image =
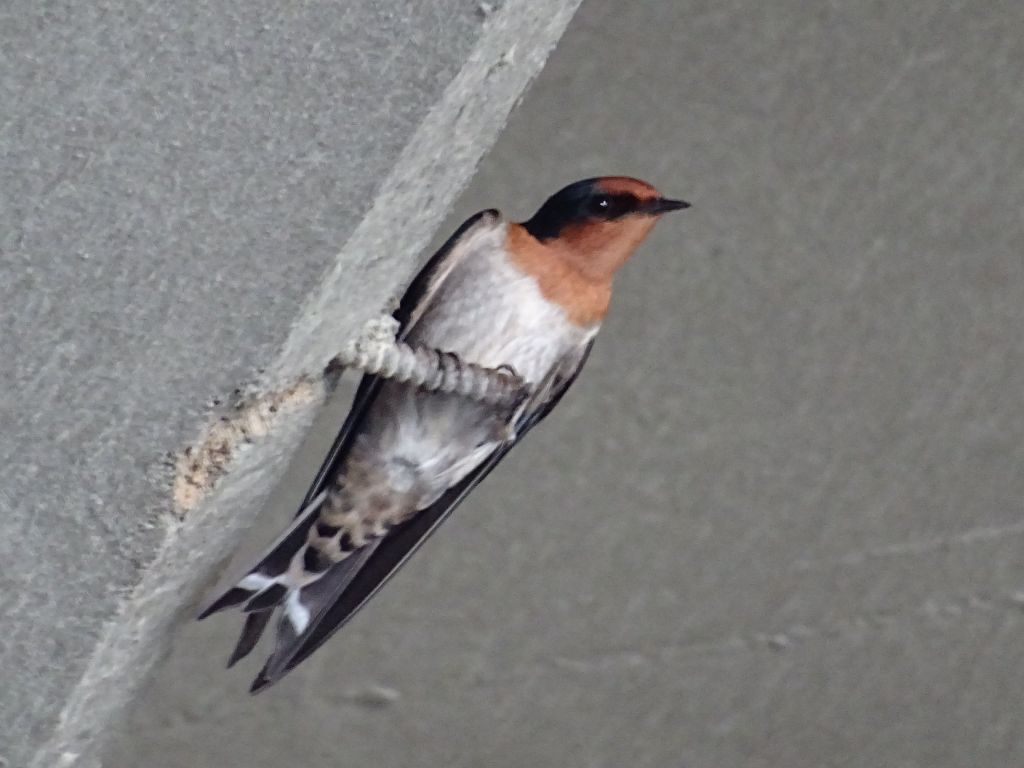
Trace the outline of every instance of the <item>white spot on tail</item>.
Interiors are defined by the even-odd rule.
[[[238,587],[245,589],[261,592],[271,586],[276,582],[275,578],[270,577],[257,573],[251,573],[238,582]]]
[[[300,600],[301,594],[301,590],[293,590],[289,592],[285,602],[285,613],[295,630],[296,634],[301,634],[309,624],[310,614],[309,610],[301,604]]]

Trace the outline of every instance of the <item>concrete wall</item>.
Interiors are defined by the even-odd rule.
[[[1024,174],[1024,5],[1013,3],[622,2],[588,0],[445,228],[479,207],[496,205],[523,217],[561,183],[596,173],[635,173],[695,203],[693,209],[665,222],[621,278],[607,327],[575,392],[486,483],[379,598],[305,668],[263,697],[244,695],[258,661],[230,674],[220,670],[238,622],[183,625],[170,657],[110,757],[111,768],[311,765],[761,768],[1005,768],[1023,764],[1024,616]],[[293,504],[319,459],[312,445],[281,494]],[[245,543],[251,550],[273,535],[289,505],[281,502]]]
[[[1004,768],[1024,763],[1019,691],[1024,690],[1024,509],[1024,340],[1024,144],[1019,140],[1024,113],[1024,7],[1019,3],[622,2],[589,0],[443,230],[484,205],[525,216],[559,184],[594,173],[632,172],[692,201],[695,208],[664,224],[619,281],[611,319],[577,388],[356,621],[294,675],[260,698],[244,693],[259,660],[227,673],[221,668],[237,630],[237,621],[181,622],[170,653],[107,755],[108,768],[302,765],[779,768]],[[315,467],[344,404],[338,401],[317,427],[241,549],[251,552],[275,534]]]
[[[166,646],[167,627],[257,514],[323,396],[319,372],[343,338],[381,308],[392,290],[409,276],[422,249],[576,8],[577,1],[480,3],[462,0],[273,3],[15,2],[0,8],[0,254],[0,627],[0,764],[14,767],[94,764],[94,744]]]

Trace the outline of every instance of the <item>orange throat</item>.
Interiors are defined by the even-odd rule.
[[[613,270],[588,269],[584,254],[580,253],[579,244],[562,240],[542,242],[536,239],[520,224],[509,222],[507,232],[507,251],[513,263],[521,270],[535,279],[544,298],[559,305],[565,311],[570,322],[581,328],[590,328],[602,322],[607,313],[611,297]]]

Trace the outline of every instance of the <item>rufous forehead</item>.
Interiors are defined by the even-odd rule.
[[[609,194],[630,194],[642,200],[660,197],[658,190],[651,185],[641,180],[630,177],[604,177],[597,184],[600,190]]]

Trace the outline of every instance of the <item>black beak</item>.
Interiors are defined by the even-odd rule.
[[[673,211],[686,209],[691,207],[690,203],[684,201],[665,198],[658,198],[647,204],[645,212],[654,215],[659,215]]]

